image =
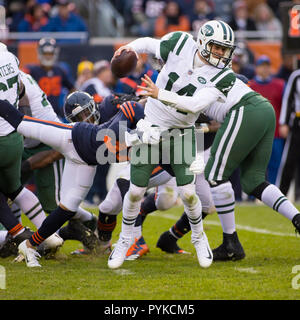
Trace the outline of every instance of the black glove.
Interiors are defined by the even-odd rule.
[[[122,104],[127,101],[134,101],[138,102],[141,98],[142,97],[137,96],[134,94],[130,94],[114,93],[114,97],[111,101],[112,104],[115,105]]]

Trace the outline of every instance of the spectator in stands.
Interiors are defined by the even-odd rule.
[[[24,19],[19,23],[18,27],[18,31],[21,32],[38,32],[42,31],[43,27],[48,23],[48,18],[45,14],[43,10],[42,5],[38,4],[35,4],[34,6],[30,8],[28,12],[25,15]]]
[[[213,0],[214,6],[214,11],[217,17],[220,17],[221,20],[226,22],[229,23],[231,19],[232,15],[232,9],[234,1],[235,0]]]
[[[276,75],[276,77],[283,79],[287,84],[287,82],[291,74],[297,67],[297,56],[292,54],[283,54],[282,52],[282,63],[278,72]]]
[[[233,14],[231,20],[229,24],[234,31],[255,31],[256,29],[255,23],[253,19],[250,18],[248,12],[246,3],[242,0],[239,0],[233,3]]]
[[[88,31],[87,27],[85,23],[81,17],[75,13],[70,11],[69,4],[71,3],[67,0],[57,0],[58,8],[58,14],[50,18],[49,22],[43,29],[43,31],[52,32],[86,32]],[[77,39],[73,41],[78,41]]]
[[[280,34],[282,30],[282,26],[280,21],[275,16],[270,7],[265,3],[262,3],[255,7],[254,13],[254,17],[255,23],[257,30],[268,32],[270,31],[272,32],[276,32]]]
[[[254,78],[250,83],[250,87],[255,91],[261,94],[261,95],[269,100],[274,108],[276,117],[276,125],[272,152],[268,167],[267,179],[270,183],[275,184],[278,171],[282,155],[284,144],[284,139],[280,137],[279,132],[279,120],[281,109],[282,100],[284,88],[284,80],[277,78],[272,75],[271,62],[268,56],[264,55],[260,56],[256,62],[256,69],[255,67],[256,74]]]
[[[87,60],[84,60],[79,63],[77,67],[77,77],[75,85],[76,89],[79,90],[83,84],[85,82],[93,77],[93,70],[94,66],[92,62]]]
[[[201,26],[209,20],[212,20],[216,18],[216,16],[212,9],[210,5],[210,1],[208,0],[195,0],[193,10],[189,18],[191,26],[191,30],[197,33]]]
[[[166,4],[165,1],[157,0],[133,0],[132,7],[132,14],[134,22],[133,26],[130,29],[131,34],[135,36],[141,36],[139,37],[148,36],[154,36],[154,28],[156,20],[162,12]]]
[[[241,74],[245,76],[250,80],[251,79],[255,76],[255,69],[253,64],[251,63],[254,58],[252,58],[252,54],[251,53],[249,49],[248,51],[246,44],[243,42],[238,42],[236,47],[232,61],[232,69],[233,69],[235,73],[237,73]]]
[[[21,22],[24,17],[26,9],[26,7],[24,3],[20,1],[13,0],[8,4],[7,5],[7,20],[6,22],[8,27],[11,32],[17,32],[19,23]]]
[[[113,76],[111,71],[110,64],[107,60],[100,60],[94,64],[93,73],[94,76],[90,79],[84,82],[80,89],[81,90],[86,92],[93,96],[95,101],[98,103],[102,101],[105,97],[111,94],[111,88],[113,84]]]
[[[154,33],[154,37],[161,37],[170,32],[179,31],[190,31],[190,23],[188,17],[183,14],[180,7],[176,1],[170,0],[166,2],[166,5],[161,15],[156,19]]]

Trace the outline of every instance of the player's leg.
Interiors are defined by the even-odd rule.
[[[23,138],[17,133],[12,133],[5,137],[1,137],[0,142],[1,171],[0,178],[0,190],[10,199],[15,202],[34,224],[38,228],[46,217],[37,197],[30,191],[21,185],[21,162],[23,150]]]
[[[21,243],[19,250],[22,255],[27,256],[26,248],[32,249],[42,243],[46,239],[52,235],[56,235],[55,233],[63,224],[74,216],[80,204],[84,199],[92,183],[95,172],[95,166],[88,166],[84,164],[80,164],[80,159],[75,150],[73,150],[71,155],[71,150],[69,150],[70,158],[75,159],[77,156],[77,162],[73,161],[68,158],[65,161],[65,165],[63,173],[61,189],[61,200],[60,204],[44,221],[42,225],[32,236],[27,243]]]
[[[176,181],[179,195],[183,203],[184,209],[188,217],[191,229],[191,239],[196,251],[200,266],[206,268],[210,266],[212,262],[212,253],[205,233],[203,229],[202,214],[202,205],[196,192],[195,181],[195,176],[189,169],[191,163],[195,160],[196,152],[196,143],[194,129],[195,128],[186,129],[179,135],[179,139],[175,137],[170,143],[171,161],[171,167],[176,177]],[[181,158],[181,162],[177,160]]]
[[[180,248],[176,242],[180,239],[191,230],[190,226],[189,221],[185,212],[182,215],[170,229],[162,233],[157,242],[156,246],[162,250],[169,253],[178,253],[176,254],[184,253],[188,253]],[[216,210],[213,202],[209,184],[205,179],[204,175],[203,173],[196,176],[196,192],[201,202],[202,206],[202,219],[205,219],[206,215],[213,214]]]
[[[276,180],[276,186],[281,190],[284,195],[288,195],[287,194],[290,188],[291,183],[294,178],[299,158],[299,154],[300,150],[296,147],[294,147],[299,145],[300,141],[299,133],[299,129],[292,128],[285,142],[282,157],[280,163]]]
[[[126,260],[134,260],[141,257],[149,252],[149,248],[142,234],[142,227],[147,215],[157,210],[164,211],[169,209],[174,206],[178,197],[176,182],[175,178],[170,176],[165,170],[160,175],[162,179],[155,179],[158,184],[159,181],[164,182],[166,177],[170,180],[163,184],[156,187],[156,192],[148,195],[145,198],[142,202],[140,211],[135,223],[133,235],[134,239],[134,243],[132,245],[129,249],[126,255]],[[149,183],[149,189],[153,184],[154,177],[151,176]]]
[[[151,164],[151,156],[150,147],[144,144],[144,151],[147,158],[143,164],[132,157],[132,161],[130,169],[130,184],[129,189],[124,198],[123,205],[122,227],[120,236],[118,241],[108,260],[108,266],[113,269],[121,266],[126,258],[126,254],[132,242],[133,230],[135,221],[139,213],[141,204],[152,172],[157,164]],[[143,149],[139,148],[134,148],[132,155],[136,156],[143,152]]]

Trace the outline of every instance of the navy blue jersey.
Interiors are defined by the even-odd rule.
[[[35,80],[38,84],[40,88],[44,91],[48,99],[57,115],[62,118],[64,117],[62,106],[60,104],[60,96],[62,93],[62,88],[64,87],[70,90],[74,88],[73,82],[71,82],[62,68],[58,66],[54,66],[51,70],[47,70],[42,67],[38,65],[29,65],[25,67],[25,72],[29,73]]]
[[[100,113],[100,124],[106,122],[118,113],[120,109],[120,104],[113,104],[112,101],[114,99],[114,95],[110,95],[106,97],[105,97],[102,102],[97,105],[98,109]]]
[[[137,122],[144,117],[144,110],[143,106],[135,102],[126,102],[121,105],[115,116],[105,123],[99,125],[95,125],[84,122],[79,122],[75,124],[72,130],[72,138],[74,146],[77,152],[82,159],[84,161],[89,165],[96,165],[101,164],[101,154],[107,159],[115,159],[115,162],[123,161],[127,161],[127,148],[125,144],[125,140],[123,135],[125,131],[129,131],[135,129]]]

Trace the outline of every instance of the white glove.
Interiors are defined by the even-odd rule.
[[[200,174],[204,172],[205,166],[204,159],[204,155],[202,152],[201,154],[197,153],[196,158],[192,163],[189,168],[191,172],[193,172],[195,174]]]
[[[125,142],[127,147],[129,147],[137,145],[142,144],[142,142],[139,137],[137,133],[134,133],[132,134],[127,131],[125,131]]]
[[[160,130],[156,127],[151,127],[143,132],[142,138],[142,142],[146,144],[158,144],[160,141],[161,136],[160,135]]]
[[[156,144],[160,142],[160,138],[162,128],[156,127],[152,127],[152,124],[148,121],[144,119],[140,119],[142,120],[139,120],[136,126],[137,130],[138,131],[142,133],[142,142],[146,144]]]

